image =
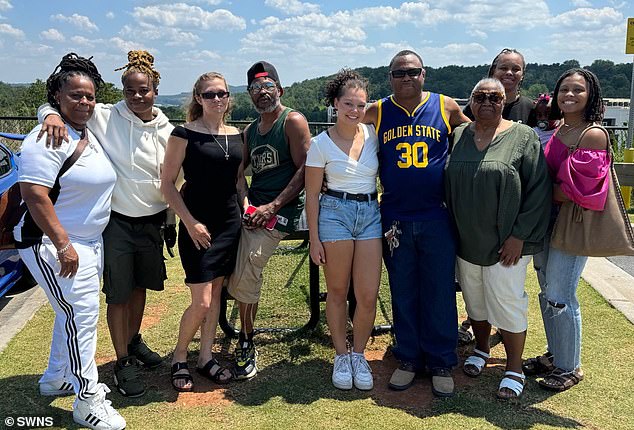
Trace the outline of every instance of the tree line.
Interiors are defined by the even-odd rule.
[[[455,98],[468,98],[471,90],[478,80],[485,76],[488,70],[488,65],[472,66],[458,66],[452,65],[437,68],[426,67],[425,89],[442,93]],[[295,83],[285,89],[283,100],[284,104],[300,111],[312,122],[327,122],[327,107],[324,100],[324,87],[331,75]],[[14,85],[0,82],[0,116],[32,116],[36,114],[37,107],[46,101],[45,81],[38,80],[30,85]],[[546,64],[531,63],[527,65],[524,81],[522,85],[522,94],[534,99],[538,94],[552,91],[558,77],[567,69],[580,66],[577,60],[569,60],[562,63]],[[630,88],[631,63],[617,64],[607,60],[595,60],[591,65],[586,67],[597,75],[601,83],[604,97],[621,98],[629,98]],[[365,67],[355,69],[369,81],[369,97],[373,100],[383,98],[391,93],[387,66],[377,68]],[[233,101],[232,120],[251,120],[257,116],[247,92],[233,92]],[[111,83],[105,83],[97,93],[97,101],[105,103],[115,103],[122,99],[122,91]],[[163,111],[170,119],[182,119],[186,116],[182,106],[162,106]]]

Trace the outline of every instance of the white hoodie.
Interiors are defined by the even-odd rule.
[[[154,119],[148,122],[142,121],[128,108],[124,100],[114,105],[97,103],[93,114],[87,125],[99,141],[109,157],[117,174],[117,179],[112,198],[112,210],[121,214],[132,217],[138,217],[152,215],[166,209],[167,205],[160,189],[160,175],[167,141],[174,127],[158,107],[153,107]],[[48,104],[44,104],[38,110],[38,119],[42,122],[47,115],[59,113]]]

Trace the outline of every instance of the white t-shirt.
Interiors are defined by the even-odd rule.
[[[364,144],[358,162],[352,159],[335,144],[325,131],[312,139],[310,148],[307,154],[306,166],[311,167],[324,168],[325,179],[329,189],[356,194],[367,194],[376,192],[376,179],[378,171],[378,140],[373,126],[361,124],[364,135]]]
[[[88,143],[81,155],[60,179],[60,192],[54,207],[57,217],[71,239],[88,240],[99,238],[109,221],[112,194],[116,179],[116,174],[107,156],[95,136],[88,130]],[[45,138],[35,141],[41,125],[37,125],[23,142],[18,163],[19,182],[31,183],[53,188],[57,175],[66,159],[72,155],[80,139],[76,131],[68,127],[70,142],[65,142],[57,149],[45,148]],[[22,240],[21,230],[24,221],[24,217],[14,229],[14,236],[18,242]]]

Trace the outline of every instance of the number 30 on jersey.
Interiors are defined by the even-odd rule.
[[[400,152],[399,156],[400,160],[396,163],[399,168],[408,168],[412,166],[416,168],[426,168],[428,164],[428,146],[426,142],[416,142],[412,144],[406,142],[402,142],[396,145],[396,150]]]

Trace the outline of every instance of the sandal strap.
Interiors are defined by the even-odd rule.
[[[565,387],[572,386],[578,384],[582,379],[576,371],[572,371],[568,372],[557,369],[549,374],[544,378],[545,380],[552,379],[558,382]],[[552,383],[548,385],[553,385]]]
[[[477,354],[482,357],[486,359],[488,359],[490,358],[490,354],[482,351],[477,348],[474,348],[473,351],[474,354]]]
[[[505,376],[501,381],[499,385],[499,390],[504,388],[508,389],[512,391],[519,397],[523,391],[524,387],[524,384],[508,376],[512,376],[521,377],[523,382],[524,380],[523,375],[516,372],[506,371]]]
[[[523,373],[519,373],[512,371],[505,371],[504,373],[505,377],[508,376],[513,376],[519,378],[523,381],[525,380],[525,376]]]
[[[484,368],[486,364],[486,360],[483,358],[476,355],[470,355],[465,361],[463,366],[471,365],[475,367],[480,371]]]
[[[186,362],[175,362],[177,363],[173,363],[171,367],[171,373],[173,374],[181,370],[189,370],[188,367],[188,363]]]

